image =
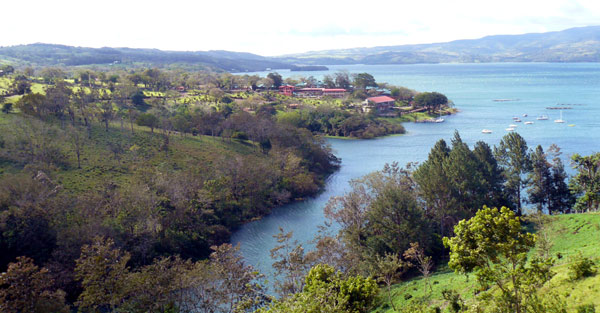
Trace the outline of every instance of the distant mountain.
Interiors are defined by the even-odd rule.
[[[600,26],[589,26],[554,32],[525,34],[521,35],[497,35],[471,40],[460,40],[443,43],[391,46],[318,51],[282,56],[277,58],[283,62],[310,64],[403,64],[426,63],[451,63],[455,62],[464,63],[487,62],[600,62]]]
[[[92,48],[38,43],[36,44],[22,45],[6,47],[0,47],[0,61],[4,60],[18,64],[27,64],[41,66],[58,66],[101,65],[118,64],[152,66],[172,65],[177,64],[188,67],[236,72],[255,71],[262,71],[268,69],[290,69],[295,66],[282,61],[253,54],[218,50],[212,51],[185,52],[181,51],[165,51],[154,49],[112,48]]]

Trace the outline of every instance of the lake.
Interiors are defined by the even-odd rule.
[[[534,121],[530,126],[519,122],[516,131],[525,138],[530,148],[540,145],[546,149],[552,144],[557,144],[563,150],[563,160],[568,167],[568,158],[574,153],[586,155],[600,150],[600,103],[600,63],[501,63],[495,64],[364,65],[328,66],[330,71],[308,72],[277,71],[285,78],[292,76],[313,76],[318,79],[341,70],[346,70],[350,73],[371,73],[377,81],[406,87],[420,91],[436,91],[446,94],[460,112],[452,116],[445,117],[445,123],[404,124],[408,134],[369,140],[328,140],[338,157],[342,159],[341,169],[329,178],[323,192],[316,197],[274,209],[272,214],[258,221],[246,224],[233,234],[232,242],[240,245],[242,254],[246,261],[271,278],[272,273],[270,251],[277,243],[272,236],[278,233],[280,226],[286,231],[293,231],[295,239],[302,243],[307,243],[313,238],[324,221],[323,208],[330,197],[344,194],[348,189],[348,181],[380,169],[387,163],[397,162],[401,165],[411,162],[421,162],[426,159],[429,151],[436,141],[443,138],[449,141],[455,130],[459,131],[462,139],[472,147],[475,142],[482,140],[493,146],[507,133],[506,128],[513,123],[512,116],[518,116],[524,121]],[[564,106],[572,109],[562,110],[564,124],[553,123],[559,118],[560,110],[546,110],[559,104],[572,104]],[[535,118],[543,113],[550,118],[541,122]],[[513,101],[498,102],[493,99],[517,99]],[[492,130],[492,134],[481,134],[482,129]],[[251,73],[266,76],[269,72]]]

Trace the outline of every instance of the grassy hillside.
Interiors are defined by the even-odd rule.
[[[597,264],[600,259],[600,213],[586,213],[584,214],[568,214],[548,217],[547,226],[547,231],[552,246],[550,250],[551,254],[556,260],[553,270],[556,274],[539,292],[544,293],[553,291],[564,297],[570,312],[577,312],[576,307],[583,304],[593,304],[600,309],[600,274],[590,277],[575,281],[569,280],[569,266],[573,261],[573,257],[580,253],[585,257],[591,257]],[[443,266],[429,280],[431,287],[430,292],[424,279],[417,278],[395,285],[393,291],[395,296],[394,301],[397,308],[406,306],[416,299],[428,301],[431,307],[446,307],[448,303],[442,296],[442,290],[455,290],[462,298],[468,302],[472,300],[477,283],[474,276],[467,277],[463,275],[458,275]],[[389,302],[383,301],[373,312],[393,312]],[[527,226],[533,230],[540,225],[532,221]]]

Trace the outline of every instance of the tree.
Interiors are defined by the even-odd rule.
[[[278,234],[274,235],[277,241],[278,245],[270,250],[271,258],[275,261],[272,266],[276,271],[278,276],[283,276],[282,279],[275,281],[275,289],[284,297],[292,295],[301,291],[304,285],[304,277],[310,268],[311,265],[304,252],[304,248],[295,241],[291,242],[292,236],[292,232],[285,233],[281,227]]]
[[[143,113],[138,116],[136,120],[136,124],[140,126],[146,126],[151,128],[151,132],[153,133],[155,128],[159,125],[159,119],[154,115],[150,113]]]
[[[523,232],[519,217],[512,211],[504,206],[500,209],[483,207],[473,218],[459,222],[454,228],[455,236],[451,238],[443,237],[444,246],[450,249],[450,259],[448,265],[458,273],[468,273],[475,272],[478,282],[483,290],[489,290],[493,285],[498,288],[500,295],[492,297],[495,304],[506,312],[513,312],[520,313],[525,312],[524,307],[535,294],[538,288],[550,279],[554,275],[550,270],[553,261],[535,258],[528,262],[527,253],[535,245],[536,237],[532,234]]]
[[[482,174],[482,191],[484,198],[482,203],[492,207],[500,207],[508,204],[506,198],[503,187],[504,187],[505,179],[502,170],[499,166],[497,161],[494,156],[491,148],[487,143],[480,141],[475,144],[473,151],[475,157],[479,160],[480,166],[479,172]]]
[[[440,93],[436,92],[424,92],[416,95],[413,101],[413,105],[418,108],[426,108],[430,113],[440,109],[442,105],[445,105],[449,102],[446,96]]]
[[[575,211],[588,211],[597,210],[600,203],[600,153],[596,153],[588,156],[582,156],[578,154],[574,154],[571,158],[573,168],[577,170],[577,174],[572,178],[570,188],[574,194],[578,196],[575,206]]]
[[[552,157],[551,187],[551,189],[548,207],[548,213],[552,214],[556,212],[568,212],[574,204],[575,200],[568,186],[567,181],[568,176],[565,171],[564,166],[560,157],[561,153],[559,148],[555,145],[551,145],[549,149],[548,148],[549,153]]]
[[[115,115],[115,111],[113,105],[113,103],[109,101],[105,101],[101,104],[99,117],[104,124],[105,126],[105,131],[108,132],[110,122],[114,119]],[[145,126],[149,126],[147,125],[142,125]],[[140,125],[139,122],[138,125]]]
[[[34,264],[32,259],[27,257],[18,257],[15,263],[10,263],[6,272],[0,273],[0,309],[5,313],[17,313],[21,312],[42,313],[56,313],[61,312],[66,313],[70,312],[69,308],[65,303],[65,291],[54,289],[54,282],[47,268],[40,268]]]
[[[254,307],[259,303],[264,301],[264,291],[262,285],[257,282],[262,276],[252,268],[252,266],[247,265],[239,254],[239,246],[234,247],[230,244],[223,244],[223,245],[210,247],[213,251],[210,256],[210,259],[218,279],[217,289],[219,293],[217,301],[217,307],[225,308],[224,312],[230,313],[243,311],[246,309]]]
[[[517,215],[522,215],[521,202],[522,197],[521,194],[523,189],[527,184],[527,179],[522,177],[531,170],[531,161],[529,157],[527,143],[517,132],[511,132],[503,137],[500,142],[499,146],[495,147],[494,152],[496,159],[503,169],[503,173],[506,179],[505,186],[509,195],[510,200],[514,204]]]
[[[141,107],[146,106],[145,100],[144,102],[145,97],[144,93],[140,90],[138,90],[130,96],[132,104],[138,107]]]
[[[271,79],[273,82],[273,87],[275,88],[279,88],[282,84],[283,80],[281,75],[275,72],[273,73],[269,73],[267,76],[267,78]]]
[[[76,267],[75,269],[76,277],[81,283],[83,290],[78,299],[77,304],[80,308],[98,311],[109,309],[113,311],[123,302],[126,294],[126,278],[129,273],[127,263],[130,258],[130,254],[122,251],[116,247],[113,240],[96,237],[92,245],[84,245],[81,249],[81,255],[76,261]]]
[[[2,105],[2,109],[1,109],[3,113],[8,114],[12,112],[13,107],[13,103],[9,102],[4,102],[4,101],[1,97],[3,96],[0,96],[0,104]]]
[[[366,73],[359,73],[353,75],[353,87],[361,89],[365,89],[369,87],[376,87],[378,86],[376,82],[374,77],[370,74]]]
[[[391,305],[394,311],[397,311],[393,300],[393,296],[391,286],[396,280],[411,264],[403,261],[399,258],[397,254],[386,253],[383,257],[381,256],[377,256],[377,261],[375,265],[378,278],[378,281],[385,283],[387,290],[388,301]]]
[[[431,286],[429,282],[429,277],[433,268],[434,263],[431,256],[427,256],[423,248],[419,246],[417,242],[411,244],[410,248],[403,253],[404,258],[408,260],[414,264],[422,275],[425,281],[431,292],[433,291]]]
[[[528,175],[528,194],[529,192],[528,202],[535,205],[539,212],[548,207],[552,191],[552,179],[551,166],[547,159],[542,147],[538,145],[535,150],[530,154],[531,164],[532,168]]]
[[[446,235],[446,230],[448,225],[453,226],[456,222],[451,219],[455,200],[453,193],[451,183],[445,168],[450,151],[450,149],[444,140],[440,139],[431,150],[426,161],[421,164],[415,171],[413,176],[419,188],[419,195],[425,200],[427,208],[427,214],[434,217],[439,225],[441,235]]]
[[[31,84],[27,78],[23,75],[17,75],[13,80],[11,87],[12,92],[18,95],[23,95],[31,92]]]
[[[336,72],[334,75],[335,79],[335,83],[336,87],[345,89],[349,89],[351,85],[351,81],[348,72],[344,71],[339,71],[341,72]]]

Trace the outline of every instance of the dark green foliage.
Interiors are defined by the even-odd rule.
[[[523,188],[527,185],[528,180],[523,178],[531,169],[531,161],[529,157],[527,143],[517,132],[511,132],[503,137],[500,142],[499,146],[495,147],[494,154],[499,164],[503,169],[503,174],[506,180],[505,189],[508,194],[512,206],[519,216],[522,214],[521,204]]]
[[[594,304],[584,304],[577,306],[577,313],[594,313],[596,312]]]
[[[2,103],[2,109],[1,109],[3,113],[8,114],[12,112],[13,108],[13,103],[9,102],[6,102],[4,103],[3,104],[1,100],[0,103]]]
[[[570,188],[573,194],[578,198],[574,208],[575,210],[580,212],[597,210],[600,205],[600,153],[596,153],[588,156],[582,156],[578,154],[574,154],[571,158],[573,166],[578,171],[577,174],[570,182]]]
[[[15,94],[19,95],[23,95],[27,93],[31,92],[31,84],[29,80],[23,75],[17,75],[13,80],[11,87],[11,91]]]
[[[574,256],[572,261],[569,265],[569,276],[571,280],[576,280],[595,275],[597,271],[595,267],[596,265],[594,261],[588,257],[584,257],[580,252],[575,256]]]
[[[273,82],[273,87],[276,89],[282,85],[283,79],[281,75],[275,72],[276,73],[269,73],[266,78],[270,78]]]
[[[353,84],[354,88],[361,89],[365,89],[369,87],[376,87],[378,86],[374,78],[371,74],[365,73],[359,73],[353,75]]]
[[[138,107],[142,107],[146,106],[144,93],[140,90],[138,90],[130,97],[133,104]]]
[[[449,102],[446,96],[440,93],[436,92],[424,92],[416,95],[413,101],[413,106],[420,108],[426,108],[430,113],[440,109],[442,105],[445,105]]]

